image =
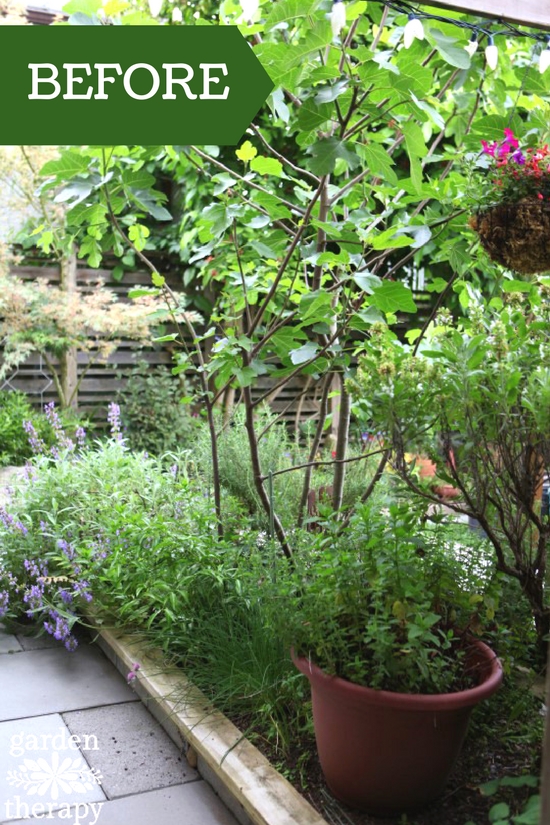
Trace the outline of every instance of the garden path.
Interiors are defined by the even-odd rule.
[[[0,625],[0,823],[17,823],[47,820],[72,825],[235,825],[236,821],[209,786],[187,762],[182,754],[98,647],[83,635],[76,653],[67,653],[54,638],[11,635]]]

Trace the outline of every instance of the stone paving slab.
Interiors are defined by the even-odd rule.
[[[16,638],[23,650],[28,651],[56,648],[60,649],[60,642],[53,638],[50,634],[45,633],[42,635],[36,636],[20,634],[16,634]]]
[[[16,636],[8,634],[0,630],[0,654],[5,654],[19,652],[23,649]]]
[[[63,714],[63,718],[71,732],[83,740],[85,735],[96,736],[99,748],[85,752],[88,764],[102,772],[102,789],[109,799],[199,780],[198,772],[189,767],[186,759],[144,706],[138,702],[67,713]]]
[[[32,806],[37,802],[48,812],[79,803],[88,803],[104,801],[106,797],[101,788],[101,780],[97,773],[91,771],[79,747],[79,742],[71,733],[58,713],[45,716],[0,722],[0,822],[25,816],[32,811]],[[95,741],[81,740],[85,748]]]
[[[98,648],[86,645],[69,654],[64,648],[29,651],[14,655],[1,655],[0,660],[0,721],[30,717],[125,702],[137,702],[136,697]]]
[[[236,821],[210,789],[204,781],[200,781],[136,795],[104,803],[98,812],[97,806],[87,811],[81,806],[71,818],[61,811],[45,821],[63,823],[67,825],[237,825]],[[38,822],[38,819],[30,818],[24,822]],[[23,825],[23,822],[13,822],[13,825]]]

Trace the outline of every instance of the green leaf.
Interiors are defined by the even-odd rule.
[[[72,202],[72,206],[79,204],[88,198],[94,188],[92,184],[84,180],[76,180],[67,186],[63,187],[56,195],[53,200],[54,203],[65,203]]]
[[[145,190],[140,190],[136,191],[131,189],[132,194],[136,203],[146,210],[155,220],[164,221],[171,220],[172,216],[164,207],[158,204],[153,192]]]
[[[512,818],[514,825],[540,825],[541,821],[541,796],[535,795],[530,797],[525,807],[525,810],[519,815]]]
[[[143,250],[146,244],[146,241],[150,234],[149,228],[141,224],[137,223],[129,227],[128,232],[128,237],[139,251]]]
[[[317,105],[311,98],[304,101],[298,112],[297,123],[301,131],[309,132],[316,129],[331,118],[332,110],[333,107],[329,104]]]
[[[503,291],[507,293],[529,293],[533,290],[533,285],[529,283],[523,281],[515,280],[504,280],[502,286]]]
[[[500,786],[517,787],[538,787],[540,781],[539,777],[532,775],[523,775],[521,776],[505,776],[500,781]],[[520,378],[522,374],[518,373],[518,378]]]
[[[251,160],[250,169],[262,175],[271,175],[277,177],[281,177],[283,173],[283,167],[281,162],[277,159],[263,156],[256,156]]]
[[[81,203],[75,206],[67,212],[66,218],[68,224],[78,226],[83,224],[94,225],[100,224],[105,222],[107,214],[107,207],[99,203],[88,205]]]
[[[151,296],[155,297],[160,295],[160,290],[156,289],[144,288],[136,288],[128,291],[128,298],[133,299],[145,296]]]
[[[400,282],[394,282],[386,281],[374,290],[370,298],[370,303],[374,305],[383,312],[388,313],[394,313],[401,312],[414,313],[417,309],[411,289]]]
[[[262,258],[273,259],[277,260],[277,253],[271,248],[267,245],[259,241],[250,241],[250,245]]]
[[[303,325],[311,325],[323,321],[330,321],[333,315],[332,304],[332,297],[329,293],[325,292],[314,291],[303,295],[300,301],[300,317]]]
[[[445,62],[457,68],[464,69],[469,69],[471,64],[470,57],[463,47],[457,39],[446,35],[438,29],[430,28],[428,31],[428,39],[433,40],[435,47]]]
[[[298,365],[306,362],[314,358],[320,348],[316,343],[309,341],[298,349],[291,350],[289,354],[291,360],[294,365]]]
[[[345,78],[327,86],[319,91],[314,98],[315,103],[319,105],[332,102],[347,91],[349,84],[349,80]]]
[[[389,228],[381,232],[374,234],[368,238],[369,242],[374,250],[381,250],[393,248],[400,248],[412,245],[411,244],[411,239],[406,237],[402,233],[398,234],[399,230],[394,227],[389,227]]]
[[[175,333],[171,333],[173,334],[168,334],[158,337],[152,338],[153,342],[157,343],[161,343],[173,341],[177,339],[179,334]]]
[[[311,13],[317,4],[315,0],[283,0],[280,2],[273,4],[272,8],[265,21],[265,30],[268,31],[280,23],[285,23],[298,18],[305,17]]]
[[[284,100],[284,94],[282,89],[276,89],[269,98],[276,116],[286,124],[288,124],[290,117],[290,111]]]
[[[368,294],[372,294],[374,290],[380,287],[382,283],[381,279],[376,275],[369,273],[361,273],[352,275],[354,281],[360,289]]]
[[[154,286],[158,287],[162,287],[165,283],[165,278],[156,271],[152,273],[151,279]]]
[[[246,163],[253,159],[257,155],[257,151],[250,141],[246,140],[241,146],[235,153],[238,158],[245,163]]]
[[[399,229],[395,232],[395,236],[398,237],[404,235],[412,235],[415,241],[411,244],[411,248],[419,248],[426,244],[431,239],[432,235],[431,229],[425,225],[409,225]]]
[[[420,158],[424,157],[428,153],[428,148],[421,129],[417,123],[410,121],[400,125],[401,130],[405,138],[405,142],[408,154],[415,157]]]
[[[63,13],[70,15],[80,12],[90,16],[96,13],[103,5],[102,0],[69,0],[71,1],[63,5]]]
[[[491,807],[489,814],[489,823],[495,823],[499,820],[510,817],[510,809],[507,803],[500,802]]]
[[[417,108],[421,111],[425,112],[437,128],[441,130],[445,129],[445,123],[440,113],[432,106],[425,101],[417,98],[415,94],[411,91],[410,96]]]
[[[397,184],[398,180],[393,168],[393,161],[383,148],[378,145],[371,142],[367,144],[363,147],[363,151],[367,165],[373,175],[381,178],[386,182],[392,184]]]
[[[359,163],[359,159],[356,154],[350,151],[344,142],[334,137],[319,140],[305,151],[313,157],[309,162],[309,167],[313,173],[321,176],[333,172],[337,159],[343,159],[351,169],[355,168]]]
[[[75,151],[67,150],[62,152],[61,158],[47,162],[42,168],[40,174],[45,177],[54,175],[65,179],[69,179],[77,175],[88,171],[88,159],[84,157]]]
[[[154,186],[155,182],[155,177],[144,169],[143,168],[138,170],[126,169],[122,172],[122,180],[125,185],[129,187],[133,187],[135,189],[148,189]]]

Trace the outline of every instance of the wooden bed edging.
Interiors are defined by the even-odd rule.
[[[126,676],[137,661],[140,666],[137,676],[131,683],[139,697],[175,743],[187,753],[190,762],[196,762],[197,770],[212,787],[242,825],[327,825],[326,820],[316,811],[223,714],[211,708],[205,696],[176,669],[168,673],[162,665],[160,657],[148,651],[142,641],[126,635],[95,626],[97,634],[95,641],[122,675]]]

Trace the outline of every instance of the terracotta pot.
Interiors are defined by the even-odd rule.
[[[293,656],[294,665],[310,680],[313,705],[313,717],[319,758],[326,781],[334,796],[350,806],[378,815],[394,815],[419,809],[441,794],[457,757],[466,733],[470,714],[474,706],[497,690],[502,681],[502,667],[494,653],[483,643],[474,641],[467,663],[479,673],[479,684],[470,689],[449,694],[427,695],[402,694],[363,687],[334,676],[329,676],[307,659]]]

